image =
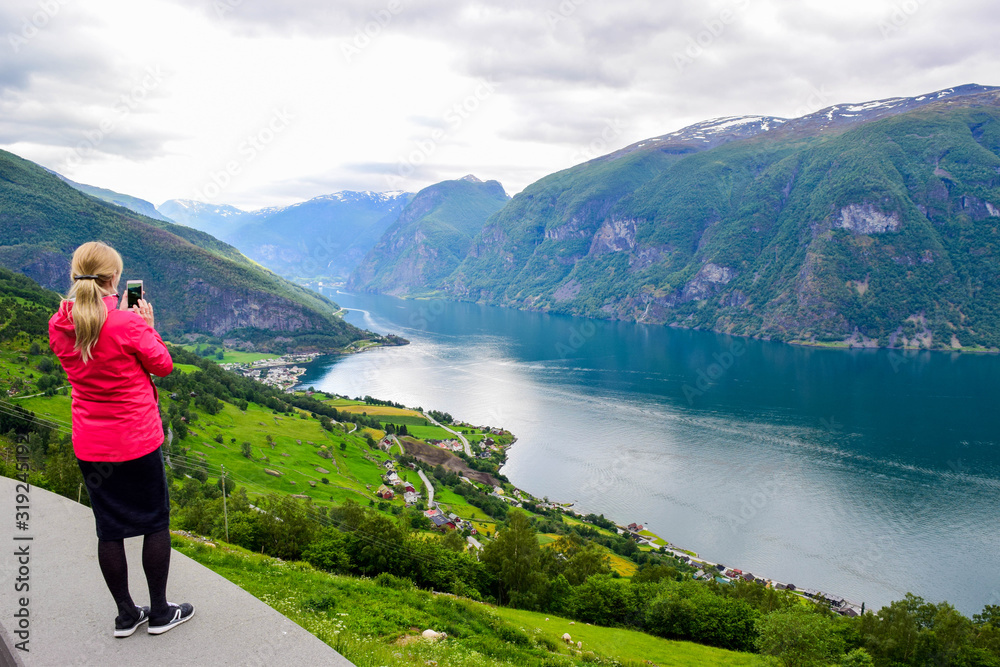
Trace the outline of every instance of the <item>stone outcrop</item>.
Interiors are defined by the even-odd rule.
[[[846,229],[855,234],[872,234],[889,232],[898,230],[900,226],[899,214],[894,211],[887,214],[877,209],[872,204],[852,204],[841,209],[839,217],[834,226],[838,228]]]

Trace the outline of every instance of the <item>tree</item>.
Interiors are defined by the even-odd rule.
[[[628,611],[628,602],[625,588],[627,584],[606,574],[592,576],[574,589],[568,604],[569,609],[574,617],[587,622],[605,625],[621,624],[625,619]]]
[[[270,555],[287,560],[295,560],[301,558],[303,549],[313,540],[319,528],[318,523],[310,517],[304,505],[297,500],[288,496],[279,497],[272,494],[259,501],[262,511],[259,518],[261,540],[264,551]]]
[[[570,584],[576,586],[583,583],[593,576],[598,574],[611,575],[612,571],[610,564],[610,559],[605,550],[598,544],[591,542],[583,542],[580,538],[576,538],[581,543],[563,553],[566,557],[565,565],[563,571]],[[566,538],[560,538],[556,543],[563,542]]]
[[[309,544],[303,552],[303,559],[318,568],[331,572],[345,574],[351,571],[352,565],[349,554],[351,547],[349,535],[331,526],[324,529],[313,542]]]
[[[487,567],[497,578],[499,589],[498,599],[509,601],[512,606],[523,608],[533,608],[537,606],[541,591],[545,582],[544,577],[537,567],[541,554],[535,530],[524,512],[511,512],[508,516],[508,524],[502,531],[498,531],[496,538],[484,548],[482,558]]]
[[[648,631],[659,636],[676,639],[685,639],[733,650],[749,651],[753,649],[757,635],[756,623],[760,613],[744,601],[723,597],[713,592],[710,587],[691,579],[680,582],[660,582],[661,593],[647,607],[645,613],[645,624]],[[645,587],[650,584],[638,584]]]
[[[874,662],[872,658],[864,648],[857,648],[844,655],[839,664],[842,667],[874,667]]]
[[[817,612],[797,608],[772,613],[762,617],[757,624],[759,635],[757,643],[761,653],[778,657],[786,667],[806,667],[826,665],[844,651],[843,640],[835,631],[834,620]]]
[[[224,491],[226,495],[232,495],[236,485],[235,481],[231,478],[225,476],[225,486]],[[223,479],[221,476],[216,483],[216,487],[222,490]]]
[[[447,532],[441,540],[442,546],[450,550],[458,552],[464,552],[466,547],[466,540],[458,530],[452,530]]]
[[[672,581],[677,579],[678,573],[677,568],[661,563],[644,566],[632,577],[633,584],[648,582],[657,582],[664,579]]]
[[[244,441],[241,445],[241,454],[248,459],[252,458],[252,446],[250,442]]]
[[[573,588],[564,575],[560,573],[551,582],[548,593],[548,603],[547,607],[548,611],[558,614],[566,613],[569,602],[573,592]]]
[[[369,511],[364,513],[364,517],[353,534],[354,539],[351,558],[360,573],[368,576],[384,572],[400,576],[406,576],[410,559],[407,547],[407,534],[396,521],[378,513]]]

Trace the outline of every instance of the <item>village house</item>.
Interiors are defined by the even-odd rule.
[[[384,485],[381,485],[376,492],[376,495],[381,498],[387,500],[393,499],[394,495],[393,491],[388,487]]]
[[[449,518],[437,513],[436,515],[430,517],[436,528],[443,531],[448,530],[455,530],[456,526]]]

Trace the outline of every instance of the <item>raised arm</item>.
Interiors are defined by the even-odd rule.
[[[133,312],[138,312],[142,319],[134,321],[133,325],[132,339],[135,353],[138,357],[144,369],[151,374],[162,377],[170,374],[173,369],[173,362],[167,347],[153,327],[152,305],[140,299],[139,307],[133,308]]]

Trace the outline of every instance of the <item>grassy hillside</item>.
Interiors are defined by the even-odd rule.
[[[197,540],[174,536],[174,547],[258,597],[326,642],[359,667],[377,667],[383,665],[425,665],[432,661],[443,667],[488,667],[492,666],[549,667],[594,664],[633,666],[656,664],[662,667],[695,665],[746,666],[774,664],[764,657],[653,637],[639,632],[572,623],[569,619],[493,606],[454,596],[421,591],[390,577],[359,579],[328,574],[303,563],[287,563],[232,547],[209,548]],[[417,638],[426,629],[447,633],[448,638],[433,643]],[[583,643],[582,649],[570,648],[561,638],[564,631]]]
[[[69,287],[69,258],[78,244],[95,239],[106,241],[121,253],[125,262],[125,278],[143,279],[150,299],[157,307],[159,327],[167,334],[203,332],[219,336],[238,337],[263,347],[330,349],[342,347],[354,340],[379,338],[333,317],[338,307],[326,298],[284,280],[241,255],[236,249],[193,229],[145,217],[85,195],[37,165],[0,150],[0,264],[25,274],[46,287],[64,293]]]

